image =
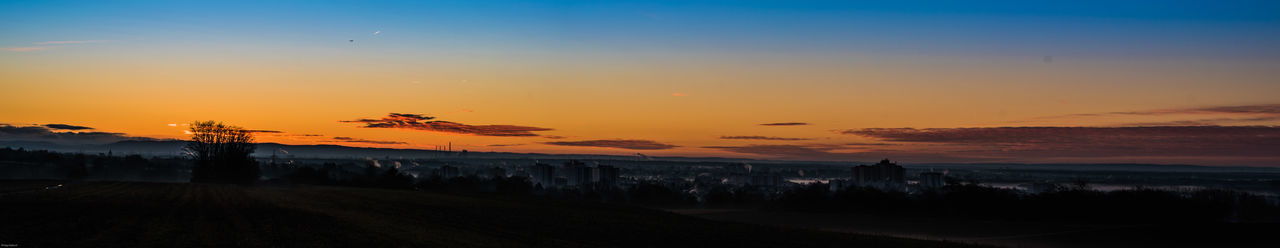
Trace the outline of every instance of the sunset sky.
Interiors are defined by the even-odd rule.
[[[845,1],[39,1],[0,1],[0,124],[0,140],[29,139],[68,143],[137,138],[185,138],[183,122],[217,120],[257,130],[262,142],[426,149],[451,142],[455,150],[669,156],[704,156],[802,160],[871,161],[887,156],[903,162],[1114,162],[1280,166],[1280,1],[892,1],[886,4]],[[66,132],[105,132],[97,138],[81,140]]]

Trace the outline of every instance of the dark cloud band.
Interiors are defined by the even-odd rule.
[[[720,139],[737,140],[764,140],[787,141],[791,141],[812,140],[809,138],[789,138],[781,137],[759,136],[721,136]]]
[[[809,123],[801,122],[780,122],[778,123],[768,123],[760,124],[758,125],[767,126],[797,126],[810,125]]]
[[[379,128],[402,129],[433,132],[451,133],[484,136],[540,136],[532,132],[541,131],[550,131],[554,129],[547,128],[512,125],[471,125],[447,121],[438,120],[434,117],[417,114],[392,113],[387,116],[380,119],[361,119],[346,121],[340,121],[346,123],[360,123],[364,124],[363,128]]]
[[[102,144],[128,140],[156,140],[152,138],[138,137],[128,136],[122,133],[100,132],[56,132],[47,125],[37,126],[15,126],[7,124],[0,124],[0,140],[38,141],[59,143],[66,144]]]
[[[41,125],[43,126],[50,129],[65,130],[86,130],[93,129],[93,128],[85,126],[81,126],[65,124],[44,124],[46,125]]]
[[[1051,156],[1062,157],[1152,156],[1250,156],[1273,157],[1279,156],[1274,151],[1280,150],[1280,127],[1272,126],[1144,126],[1140,127],[998,127],[976,128],[931,128],[925,129],[903,128],[873,128],[846,130],[841,133],[878,139],[891,142],[922,143],[971,146],[975,153],[998,154],[1035,157]]]

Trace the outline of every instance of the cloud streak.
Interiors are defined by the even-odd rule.
[[[51,129],[62,130],[86,130],[93,129],[93,128],[85,126],[81,126],[65,124],[46,124],[41,126]]]
[[[713,149],[737,153],[758,155],[773,158],[804,160],[870,161],[887,157],[909,160],[915,162],[931,161],[936,162],[953,162],[996,161],[988,158],[976,158],[961,156],[952,152],[960,152],[957,148],[937,147],[931,147],[922,150],[904,149],[898,144],[878,143],[819,144],[754,144],[738,146],[705,146],[700,148]],[[891,147],[897,149],[886,149]]]
[[[127,140],[156,140],[152,138],[138,137],[128,136],[122,133],[100,132],[55,132],[54,129],[44,126],[15,126],[7,124],[0,124],[0,140],[13,141],[32,141],[49,142],[65,144],[103,144]],[[60,124],[50,124],[55,126]]]
[[[338,136],[339,137],[333,137],[332,140],[337,142],[354,143],[377,144],[407,144],[406,142],[394,141],[386,141],[372,140]]]
[[[1260,105],[1247,105],[1225,106],[1216,106],[1195,108],[1173,109],[1154,110],[1144,111],[1112,112],[1104,114],[1117,115],[1157,115],[1180,114],[1255,114],[1280,115],[1280,104],[1264,104]]]
[[[26,52],[37,51],[46,50],[50,48],[51,47],[3,47],[5,48],[0,48],[0,51],[17,52]]]
[[[760,124],[758,125],[765,126],[797,126],[810,125],[809,123],[801,122],[780,122],[778,123],[768,123]]]
[[[1127,118],[1186,118],[1178,120],[1171,120],[1136,122],[1121,124],[1121,126],[1190,126],[1256,124],[1280,121],[1280,104],[1259,104],[1249,105],[1212,106],[1189,108],[1181,108],[1135,111],[1122,111],[1098,113],[1088,113],[1041,117],[1028,120],[1013,122],[1017,123],[1030,123],[1057,120],[1070,120],[1077,121],[1083,118],[1114,118],[1118,117]]]
[[[824,145],[820,144],[798,145],[789,144],[783,145],[765,145],[754,144],[742,146],[704,146],[703,148],[720,150],[739,153],[762,155],[776,157],[804,158],[813,159],[834,159],[852,157],[853,153],[838,153],[833,151],[843,147],[835,145]]]
[[[661,150],[674,148],[680,146],[661,143],[649,140],[637,140],[615,139],[613,140],[598,140],[568,141],[544,142],[544,144],[563,146],[597,147],[626,149],[639,150]]]
[[[1211,118],[1191,120],[1183,120],[1159,122],[1148,122],[1130,123],[1124,125],[1126,126],[1206,126],[1219,125],[1233,123],[1269,122],[1272,121],[1280,121],[1280,115],[1276,116],[1269,116],[1245,118]]]
[[[71,41],[51,41],[35,42],[32,44],[41,45],[50,45],[71,44],[80,44],[95,43],[99,43],[112,42],[109,40],[75,40]]]
[[[997,127],[975,128],[872,128],[845,130],[843,134],[862,136],[892,142],[962,146],[971,148],[970,153],[1019,157],[1112,157],[1135,156],[1210,156],[1233,157],[1280,157],[1275,151],[1280,151],[1280,127],[1274,126],[1143,126],[1139,127]]]
[[[32,44],[39,46],[13,47],[6,47],[0,48],[0,51],[17,52],[27,52],[47,50],[51,49],[58,46],[49,46],[52,45],[71,45],[76,44],[97,43],[112,42],[109,40],[76,40],[74,41],[51,41],[33,42]]]
[[[391,113],[387,116],[379,119],[369,119],[369,118],[345,121],[339,121],[345,123],[360,123],[365,125],[361,128],[376,128],[403,129],[421,131],[460,134],[482,136],[498,136],[511,137],[540,136],[532,132],[541,131],[550,131],[554,129],[537,127],[512,125],[472,125],[440,120],[435,120],[435,117],[418,114]]]
[[[809,138],[788,138],[782,137],[760,136],[721,136],[720,139],[733,140],[762,140],[785,141],[791,141],[812,140]]]

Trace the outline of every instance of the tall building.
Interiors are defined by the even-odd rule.
[[[568,186],[577,186],[588,185],[594,183],[598,175],[595,167],[588,167],[585,163],[575,160],[566,161],[563,167],[565,170]]]
[[[920,174],[920,187],[926,189],[937,189],[943,187],[945,184],[943,178],[943,174],[938,172],[924,172]]]
[[[541,163],[537,163],[531,167],[530,175],[532,180],[534,184],[540,184],[544,187],[551,187],[555,185],[555,168],[550,165]]]
[[[618,179],[620,175],[620,169],[616,167],[607,165],[602,165],[597,167],[598,175],[598,183],[605,186],[616,186]]]
[[[888,159],[885,159],[874,165],[860,165],[852,168],[851,181],[858,185],[885,184],[901,184],[905,183],[905,169],[889,161]]]

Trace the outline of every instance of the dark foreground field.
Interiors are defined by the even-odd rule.
[[[883,235],[921,239],[955,241],[1009,247],[1067,248],[1130,247],[1276,247],[1280,242],[1280,223],[1175,222],[1149,223],[1036,222],[1024,221],[943,219],[918,216],[892,216],[861,214],[812,213],[768,211],[749,209],[680,209],[673,212],[715,220],[861,234]]]
[[[647,209],[601,204],[521,198],[455,196],[422,192],[330,187],[245,187],[222,185],[146,183],[86,183],[46,189],[52,182],[10,181],[0,183],[0,243],[22,247],[527,247],[929,247],[961,246],[951,243],[789,229],[712,221]]]

